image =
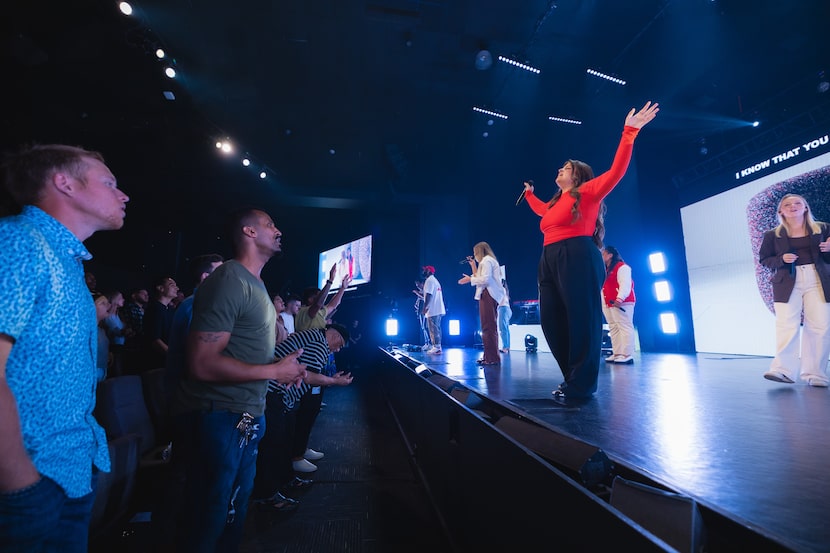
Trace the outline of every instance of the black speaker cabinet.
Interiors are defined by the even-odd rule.
[[[612,506],[681,553],[702,553],[705,548],[705,530],[700,512],[695,501],[688,497],[622,478],[618,475],[613,482],[610,502]]]
[[[498,420],[494,426],[538,455],[548,460],[586,486],[590,488],[602,483],[610,483],[613,464],[604,452],[597,447],[574,438],[560,434],[527,421],[505,416]]]

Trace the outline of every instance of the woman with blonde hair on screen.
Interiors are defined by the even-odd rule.
[[[778,204],[777,213],[780,224],[765,233],[759,252],[759,262],[773,272],[771,279],[776,325],[776,354],[764,379],[790,384],[799,378],[810,386],[828,387],[828,378],[826,372],[828,357],[830,353],[830,224],[813,220],[806,198],[796,194],[785,194]],[[803,311],[803,328],[799,339]]]

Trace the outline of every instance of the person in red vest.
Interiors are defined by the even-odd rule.
[[[612,246],[605,246],[602,251],[602,256],[606,269],[606,277],[602,289],[602,308],[604,316],[608,324],[613,354],[605,358],[606,362],[618,364],[632,364],[635,345],[635,338],[633,321],[634,309],[636,300],[631,272],[631,267],[624,262],[616,248]]]

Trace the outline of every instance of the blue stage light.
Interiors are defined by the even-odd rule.
[[[660,302],[669,302],[672,298],[672,294],[670,285],[667,280],[659,280],[654,283],[654,290],[656,299]]]
[[[398,320],[394,318],[390,318],[386,320],[386,324],[385,328],[386,336],[389,337],[397,336],[399,331],[398,324]]]
[[[654,274],[665,272],[667,268],[667,264],[665,256],[662,252],[657,252],[650,254],[648,258],[650,270]]]
[[[660,325],[661,329],[664,334],[678,334],[678,321],[675,313],[671,312],[665,312],[660,314]]]

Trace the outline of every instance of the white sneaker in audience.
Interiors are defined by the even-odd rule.
[[[314,461],[322,459],[325,453],[316,451],[310,448],[307,448],[304,454],[304,458],[310,461]]]
[[[306,459],[301,460],[292,462],[293,468],[296,472],[309,473],[316,471],[318,467]]]

